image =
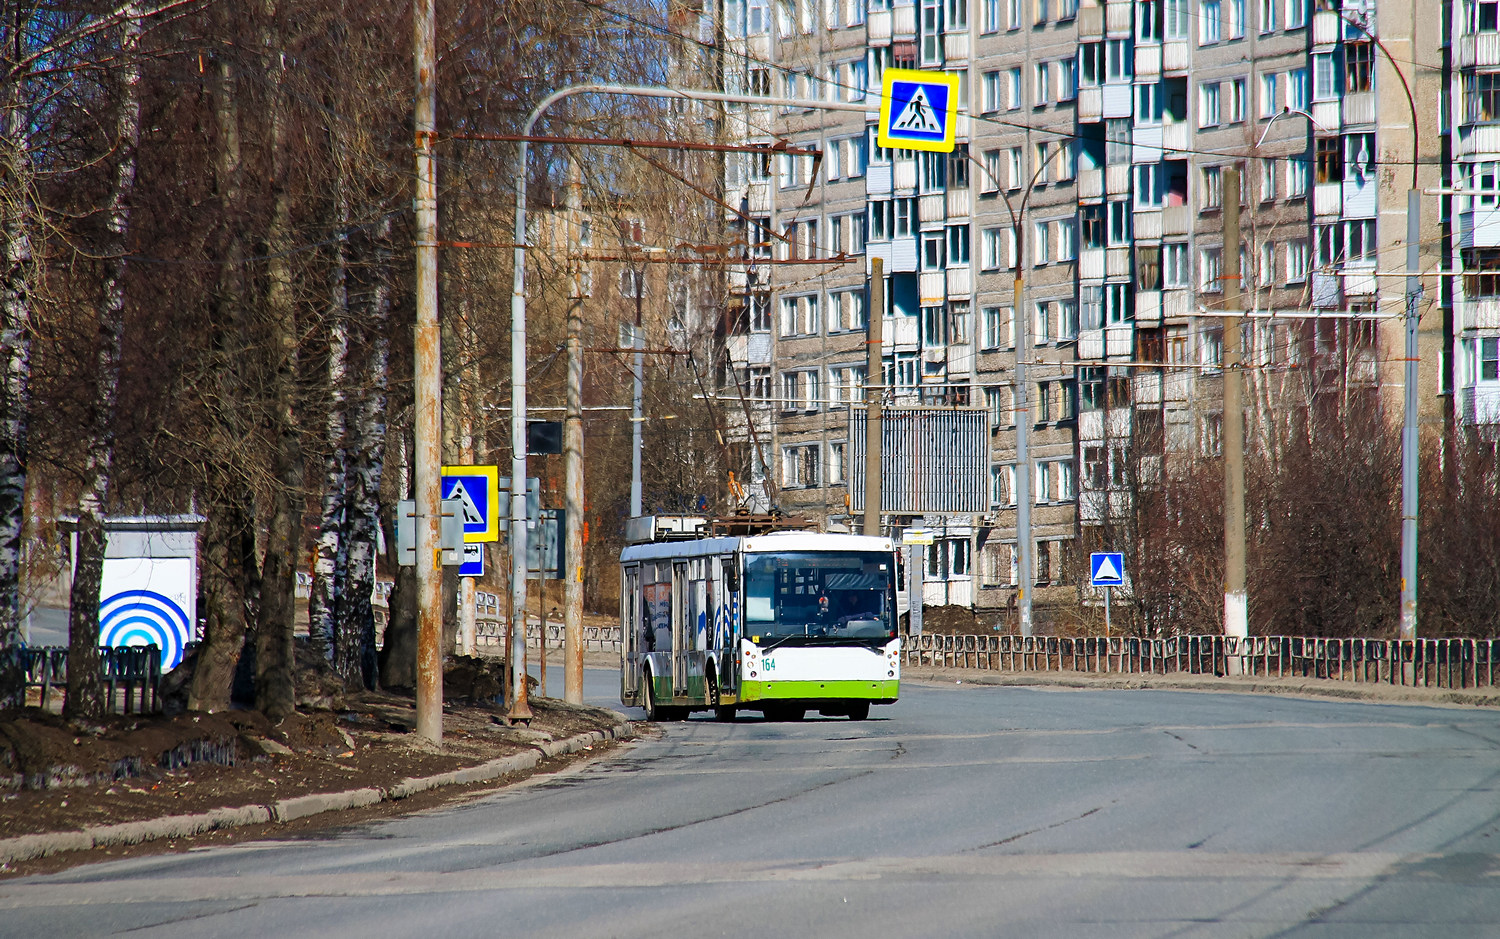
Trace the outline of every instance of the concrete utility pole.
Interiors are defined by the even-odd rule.
[[[1419,354],[1418,343],[1420,278],[1417,273],[1420,262],[1420,193],[1416,186],[1416,167],[1413,163],[1413,185],[1407,195],[1406,261],[1408,274],[1406,283],[1404,389],[1404,418],[1402,432],[1402,502],[1400,639],[1414,641],[1417,637],[1417,552],[1418,530],[1418,374]],[[1415,129],[1415,111],[1413,107],[1413,125]]]
[[[865,497],[862,531],[867,536],[881,535],[881,509],[883,498],[882,475],[883,448],[882,427],[883,395],[884,391],[882,359],[883,347],[883,321],[887,311],[883,258],[872,258],[867,300],[867,357],[865,391],[866,408]]]
[[[575,261],[571,266],[574,274],[566,335],[567,361],[566,407],[563,434],[565,493],[565,562],[567,569],[559,572],[564,578],[564,701],[576,704],[583,704],[583,653],[582,644],[583,581],[582,534],[584,487],[582,405],[583,360],[582,351],[582,290],[577,277],[578,269]],[[578,230],[576,215],[581,209],[578,179],[575,166],[572,174],[570,207],[574,216],[569,227],[569,246],[571,255]]]
[[[1223,304],[1222,351],[1223,403],[1221,438],[1224,468],[1224,547],[1225,553],[1224,636],[1248,637],[1248,619],[1246,575],[1243,378],[1241,347],[1241,319],[1236,315],[1241,305],[1240,222],[1240,172],[1235,165],[1222,170],[1223,244],[1221,252]],[[1238,664],[1238,658],[1230,658],[1231,672]]]
[[[414,117],[416,188],[415,196],[416,318],[414,346],[416,559],[418,623],[416,677],[416,733],[434,744],[442,740],[442,601],[440,527],[441,421],[441,365],[437,289],[437,197],[433,149],[436,137],[435,0],[419,0],[414,5],[415,108]]]
[[[633,379],[632,414],[631,420],[632,434],[632,447],[630,505],[630,517],[640,517],[643,511],[642,455],[643,437],[643,382],[644,372],[642,295],[644,288],[644,266],[638,276],[632,268],[630,274],[632,278],[636,278],[634,283],[636,311],[631,346],[634,350],[632,371]]]
[[[1017,603],[1020,632],[1022,636],[1033,636],[1032,595],[1034,584],[1031,509],[1031,474],[1029,452],[1030,417],[1027,360],[1031,353],[1029,319],[1024,308],[1024,290],[1025,242],[1023,229],[1025,208],[1023,201],[1021,219],[1013,218],[1016,248],[1016,260],[1013,284],[1013,314],[1016,330],[1015,365],[1014,371],[1015,391],[1017,531]]]

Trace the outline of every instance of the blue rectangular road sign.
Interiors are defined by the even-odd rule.
[[[441,498],[448,500],[459,500],[463,505],[464,540],[467,544],[499,541],[499,519],[498,466],[485,466],[446,466],[442,467]]]
[[[1123,554],[1119,552],[1096,552],[1091,554],[1091,586],[1098,587],[1117,587],[1123,584],[1124,567],[1123,562]]]

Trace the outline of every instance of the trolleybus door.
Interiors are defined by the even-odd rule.
[[[738,657],[738,615],[740,599],[734,558],[720,558],[713,561],[718,579],[719,615],[721,620],[719,629],[721,654],[719,677],[721,689],[737,693],[739,672]]]
[[[688,641],[690,608],[688,601],[690,586],[688,575],[688,566],[686,562],[674,562],[672,566],[672,635],[671,650],[673,689],[674,696],[686,694],[688,656],[690,645]]]
[[[639,671],[636,655],[639,632],[643,627],[640,620],[642,605],[640,589],[640,568],[634,565],[623,570],[623,578],[620,615],[622,648],[621,691],[623,701],[634,702],[638,693]]]

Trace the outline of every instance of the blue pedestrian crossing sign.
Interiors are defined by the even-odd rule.
[[[941,72],[888,68],[883,72],[883,90],[877,140],[879,146],[938,152],[951,152],[955,147],[959,76]]]
[[[1115,587],[1122,586],[1124,573],[1123,556],[1121,552],[1096,552],[1091,554],[1091,586],[1098,587]]]
[[[500,507],[498,466],[492,465],[484,466],[461,465],[442,467],[441,496],[443,500],[458,500],[462,505],[464,543],[494,542],[499,540],[499,517]]]

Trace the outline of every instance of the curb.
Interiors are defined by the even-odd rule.
[[[1218,678],[1173,678],[1169,676],[1109,677],[1068,677],[1063,673],[1052,673],[1056,677],[1025,673],[1009,673],[986,670],[932,669],[905,669],[902,679],[941,683],[958,682],[981,685],[1018,687],[1039,686],[1102,690],[1171,690],[1236,694],[1292,695],[1329,699],[1412,705],[1500,708],[1500,693],[1351,683],[1252,681]]]
[[[339,792],[310,794],[268,803],[216,809],[196,814],[172,816],[87,828],[80,831],[31,834],[0,840],[0,865],[37,859],[60,853],[186,837],[208,831],[267,823],[282,823],[331,811],[339,811],[407,798],[418,793],[446,786],[484,781],[536,767],[543,759],[576,752],[607,741],[621,739],[633,735],[633,725],[620,714],[615,726],[559,740],[530,744],[533,750],[431,776],[405,779],[386,789],[370,787]]]

